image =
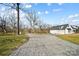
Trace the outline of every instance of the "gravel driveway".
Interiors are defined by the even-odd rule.
[[[79,55],[79,45],[74,44],[67,41],[65,41],[56,37],[56,36],[48,34],[40,34],[42,35],[38,34],[40,35],[34,34],[28,34],[30,38],[28,42],[21,46],[15,51],[10,55],[13,56],[75,56]]]

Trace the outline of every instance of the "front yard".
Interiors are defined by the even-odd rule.
[[[72,42],[76,44],[79,44],[79,34],[69,34],[67,35],[57,35],[58,37],[64,40],[66,40]]]
[[[0,36],[0,55],[10,55],[14,49],[15,49],[25,42],[28,41],[28,37],[24,35],[4,35]]]

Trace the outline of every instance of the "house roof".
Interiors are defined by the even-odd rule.
[[[55,30],[63,30],[70,24],[65,24],[61,25],[54,26],[50,29]]]
[[[51,27],[52,30],[65,30],[67,27],[68,25],[69,27],[69,24],[62,24],[64,25],[59,25]],[[79,26],[74,25],[70,25],[72,27],[72,29],[78,29]]]
[[[78,26],[74,25],[72,25],[70,26],[74,29],[78,29]]]

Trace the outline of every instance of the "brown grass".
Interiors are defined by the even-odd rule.
[[[59,38],[72,42],[76,44],[79,44],[79,34],[69,34],[67,35],[58,35]]]

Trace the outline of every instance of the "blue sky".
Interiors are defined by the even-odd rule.
[[[46,3],[42,4],[44,3],[40,4],[42,3],[38,4],[32,4],[32,7],[30,9],[36,10],[38,14],[43,20],[45,22],[53,25],[60,24],[68,23],[71,24],[79,24],[79,4],[77,3],[69,3],[71,4],[67,3],[60,4],[56,3],[51,3],[53,4]]]
[[[52,4],[48,3],[31,3],[33,4],[30,3],[28,4],[23,4],[21,7],[25,8],[25,10],[35,10],[42,21],[48,24],[56,25],[61,24],[68,24],[66,23],[71,24],[79,25],[79,4],[77,3],[50,3]],[[7,7],[0,5],[0,11],[6,9]],[[25,15],[21,12],[21,16]],[[24,19],[23,17],[21,18]],[[25,22],[24,20],[23,22]]]

